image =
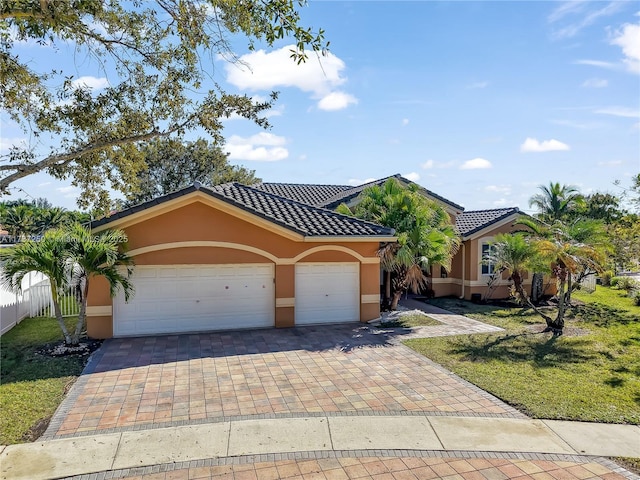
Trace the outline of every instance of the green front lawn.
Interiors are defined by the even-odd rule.
[[[544,327],[544,321],[536,314],[516,308],[503,308],[474,304],[453,299],[436,299],[431,302],[438,306],[505,329],[502,333],[412,340],[405,342],[408,346],[450,369],[462,377],[497,396],[532,417],[541,418],[640,424],[640,307],[636,307],[622,292],[599,286],[593,295],[579,292],[574,297],[586,303],[573,309],[567,322],[565,335],[555,338],[548,334],[539,333]]]
[[[442,323],[422,313],[406,312],[408,313],[401,314],[380,323],[380,328],[407,328],[423,326],[433,326],[442,325]]]
[[[27,433],[37,424],[45,425],[62,400],[67,389],[81,373],[87,358],[78,356],[54,357],[37,353],[47,344],[61,341],[62,334],[56,320],[44,316],[25,320],[0,338],[0,444],[12,444],[32,440]],[[70,317],[65,320],[69,330],[75,326],[76,317]]]

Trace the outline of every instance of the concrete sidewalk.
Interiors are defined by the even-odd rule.
[[[413,414],[364,416],[358,415],[310,416],[237,420],[80,437],[8,446],[0,453],[0,478],[33,480],[61,478],[171,463],[195,461],[215,458],[300,452],[356,452],[369,451],[378,454],[400,454],[410,451],[454,452],[538,453],[543,454],[640,457],[640,426],[488,417],[436,416]]]

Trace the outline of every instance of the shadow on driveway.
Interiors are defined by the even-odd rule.
[[[411,335],[412,330],[408,328],[381,329],[357,323],[345,325],[324,325],[276,329],[247,330],[122,338],[108,339],[96,353],[84,373],[90,373],[206,358],[212,358],[293,351],[324,352],[334,350],[345,353],[366,347],[388,347],[401,341],[403,336]]]

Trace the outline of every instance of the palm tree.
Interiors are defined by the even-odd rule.
[[[67,274],[71,285],[77,293],[77,299],[79,306],[78,320],[72,338],[72,343],[78,343],[80,334],[86,323],[86,312],[90,281],[96,277],[103,277],[109,282],[111,297],[115,296],[118,289],[122,288],[127,301],[133,292],[133,287],[129,280],[132,273],[132,259],[125,253],[123,248],[127,241],[126,234],[120,230],[109,230],[96,235],[80,224],[74,224],[69,228],[66,260]],[[119,267],[125,267],[122,272]]]
[[[33,206],[29,204],[25,205],[22,204],[8,207],[3,213],[3,217],[0,221],[4,227],[11,235],[25,239],[35,233],[35,219]]]
[[[46,231],[40,241],[29,240],[9,248],[0,251],[0,284],[15,291],[20,291],[22,280],[27,273],[34,271],[42,272],[50,281],[55,316],[64,336],[65,343],[69,345],[77,345],[86,321],[86,310],[90,281],[93,277],[104,276],[109,283],[112,297],[119,287],[123,288],[127,300],[133,291],[129,278],[132,272],[131,260],[122,249],[127,240],[126,235],[120,230],[108,231],[95,235],[78,223],[66,228],[60,228]],[[77,324],[73,333],[69,332],[64,322],[59,302],[60,297],[69,285],[77,292],[76,299],[80,307]],[[123,274],[119,269],[120,265],[126,267]]]
[[[529,242],[523,233],[517,233],[513,234],[498,234],[491,244],[491,248],[487,254],[482,259],[483,263],[494,264],[496,271],[507,271],[512,281],[516,299],[522,304],[529,303],[529,298],[523,286],[524,273],[535,263],[536,253],[533,243]]]
[[[590,220],[579,220],[570,225],[566,225],[561,222],[556,222],[551,226],[532,221],[528,219],[523,219],[517,222],[526,225],[530,228],[532,237],[531,242],[537,256],[548,265],[547,270],[556,278],[557,284],[558,311],[555,320],[538,309],[530,302],[527,303],[546,320],[547,326],[546,331],[550,331],[557,335],[561,335],[564,327],[564,317],[571,300],[571,294],[584,276],[597,273],[603,270],[607,257],[608,244],[600,223]]]
[[[397,243],[383,245],[378,251],[383,269],[387,272],[387,288],[392,296],[390,309],[395,310],[403,292],[409,289],[415,292],[427,284],[427,277],[424,272],[430,270],[432,265],[439,264],[449,271],[451,264],[451,259],[459,247],[460,241],[449,216],[445,210],[419,193],[419,187],[414,184],[404,188],[395,178],[391,178],[381,186],[372,186],[363,190],[360,201],[354,208],[352,214],[359,218],[371,221],[395,229],[398,237]],[[340,212],[347,212],[346,207],[341,207]],[[396,275],[390,283],[391,272]]]
[[[68,222],[69,216],[64,208],[58,207],[51,207],[47,208],[36,208],[36,218],[34,222],[35,226],[34,230],[38,234],[42,234],[48,230],[59,227]]]
[[[570,211],[583,202],[583,198],[576,187],[569,185],[561,185],[557,183],[550,182],[548,186],[540,185],[541,193],[535,195],[529,200],[529,205],[538,208],[538,219],[551,223],[564,219]]]
[[[64,232],[57,230],[53,230],[46,233],[39,242],[29,240],[11,247],[0,250],[0,282],[3,287],[7,287],[14,291],[20,292],[23,278],[31,271],[37,271],[42,273],[49,279],[54,310],[56,319],[62,331],[66,343],[71,345],[72,339],[63,320],[59,302],[59,298],[66,283],[65,260],[67,256],[67,238]]]

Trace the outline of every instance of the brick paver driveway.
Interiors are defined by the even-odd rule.
[[[269,416],[342,412],[437,412],[444,414],[523,416],[515,410],[398,343],[390,333],[359,325],[342,325],[285,329],[150,337],[107,340],[95,355],[52,420],[44,438],[117,431],[145,427],[218,420],[251,415]]]
[[[624,480],[625,477],[612,471],[610,467],[588,460],[581,462],[538,460],[519,460],[499,458],[420,458],[414,457],[394,458],[359,457],[361,458],[348,458],[290,461],[278,461],[193,468],[131,476],[125,476],[122,480],[272,480],[280,479],[305,480],[344,480],[353,479],[394,480],[420,480],[435,479],[468,480],[505,480],[510,479],[555,480],[559,479],[568,480]]]

